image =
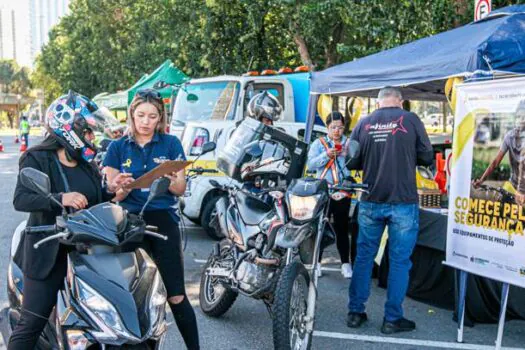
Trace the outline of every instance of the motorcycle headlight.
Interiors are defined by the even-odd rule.
[[[165,307],[167,300],[167,292],[158,272],[157,271],[154,281],[151,295],[149,305],[149,311],[151,326],[154,331],[160,323],[164,318],[165,311]]]
[[[70,330],[66,331],[66,337],[68,345],[70,350],[83,350],[87,349],[90,344],[88,339],[85,336],[83,331],[77,330]]]
[[[127,332],[117,311],[112,304],[103,297],[86,283],[80,279],[76,278],[78,289],[78,294],[81,304],[84,309],[94,320],[104,333],[104,334],[97,333],[96,337],[99,338],[107,337],[110,339],[115,339],[117,338],[115,334],[131,339],[135,339],[137,338]]]
[[[307,196],[298,196],[291,194],[288,197],[290,213],[291,217],[296,220],[302,220],[300,221],[308,220],[312,219],[315,213],[315,209],[318,201],[321,195]]]

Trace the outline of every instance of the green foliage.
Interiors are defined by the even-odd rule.
[[[41,55],[37,59],[35,64],[36,66],[30,77],[31,82],[34,87],[43,89],[44,95],[44,106],[48,106],[57,98],[63,93],[62,89],[59,83],[49,74],[45,70],[41,68],[42,64]]]
[[[38,61],[34,81],[41,85],[52,82],[51,94],[72,89],[91,97],[103,91],[112,92],[128,88],[145,74],[150,72],[165,60],[170,59],[189,76],[196,77],[224,74],[240,74],[250,69],[276,68],[306,64],[318,70],[402,44],[423,37],[435,34],[472,21],[473,11],[473,0],[235,0],[231,1],[213,0],[73,0],[70,5],[71,10],[50,33],[50,39]],[[494,8],[505,6],[512,1],[493,0]],[[0,66],[0,81],[3,74]]]

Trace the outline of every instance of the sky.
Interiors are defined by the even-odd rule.
[[[29,10],[29,0],[0,0],[0,9],[6,10],[2,17],[3,22],[11,24],[10,17],[11,15],[9,10],[14,9],[15,11],[15,21],[16,25],[15,29],[17,38],[16,53],[17,51],[17,60],[20,65],[27,66],[31,66],[30,47],[30,33]],[[11,25],[4,25],[3,45],[4,49],[4,58],[13,58],[13,46]]]

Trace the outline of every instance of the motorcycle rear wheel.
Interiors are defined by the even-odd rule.
[[[305,319],[307,308],[308,292],[310,277],[304,265],[297,261],[286,266],[283,270],[276,288],[273,309],[274,314],[273,321],[273,333],[274,349],[283,350],[310,350],[312,342],[312,334],[305,331]]]
[[[202,273],[201,278],[199,294],[199,298],[201,310],[207,315],[213,317],[219,317],[226,313],[236,300],[238,293],[223,285],[214,277],[212,277],[206,274],[206,269],[211,266],[215,265],[216,261],[211,256],[207,262]]]

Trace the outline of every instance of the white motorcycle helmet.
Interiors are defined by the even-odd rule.
[[[260,121],[265,118],[274,122],[280,120],[283,109],[276,97],[271,94],[267,91],[258,94],[253,97],[248,104],[247,110],[250,117]]]

